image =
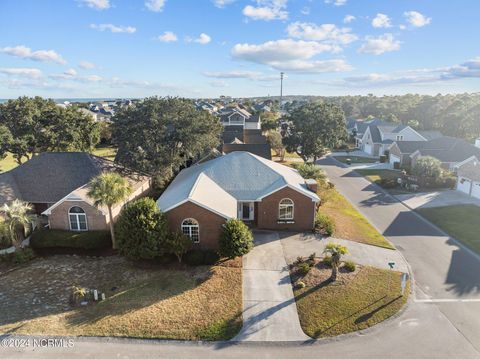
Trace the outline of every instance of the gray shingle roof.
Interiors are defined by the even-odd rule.
[[[410,154],[424,147],[427,142],[425,141],[396,141],[396,143],[399,149],[402,154]]]
[[[436,158],[443,162],[455,163],[456,162],[461,162],[472,156],[480,157],[480,148],[477,147],[461,139],[446,136],[438,138],[425,142],[425,146],[419,150],[419,151],[422,156],[431,156]]]
[[[84,185],[96,176],[104,172],[115,171],[130,176],[134,173],[115,164],[111,161],[87,153],[79,152],[50,152],[40,154],[34,157],[25,163],[4,174],[0,174],[0,186],[8,187],[14,192],[16,197],[28,202],[35,203],[54,203],[61,199],[74,190]]]
[[[480,181],[480,163],[477,158],[476,158],[469,161],[458,168],[457,174],[462,177],[465,177],[471,180],[476,181]]]

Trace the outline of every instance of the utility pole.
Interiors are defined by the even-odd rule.
[[[280,75],[281,84],[280,91],[280,110],[281,110],[283,99],[283,82],[284,72],[281,72]]]

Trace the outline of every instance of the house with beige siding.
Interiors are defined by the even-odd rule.
[[[222,231],[222,226],[227,220],[235,218],[242,220],[252,227],[261,229],[280,230],[309,231],[313,229],[316,211],[320,200],[316,193],[316,182],[305,181],[296,170],[248,152],[236,151],[192,166],[181,171],[160,197],[157,202],[158,207],[166,213],[171,231],[180,231],[189,236],[197,247],[216,249],[218,245],[218,239]]]
[[[81,152],[50,152],[38,154],[25,163],[8,172],[0,174],[0,204],[6,203],[15,199],[19,199],[32,204],[37,215],[43,217],[49,228],[76,231],[101,230],[108,230],[109,218],[107,208],[95,207],[92,200],[87,196],[90,181],[95,177],[106,172],[117,172],[127,179],[132,188],[132,193],[126,201],[114,207],[113,212],[114,219],[118,216],[123,206],[130,201],[146,194],[151,189],[151,182],[149,177],[132,171],[103,158]]]

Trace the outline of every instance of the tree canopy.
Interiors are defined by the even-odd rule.
[[[199,157],[218,145],[222,127],[217,118],[205,111],[197,111],[192,101],[180,98],[169,98],[149,97],[134,107],[130,107],[119,111],[114,117],[112,127],[114,141],[118,146],[118,152],[116,160],[127,167],[148,173],[163,181],[170,179],[173,174],[190,160]]]
[[[37,153],[51,151],[91,151],[99,141],[99,127],[90,116],[83,113],[75,106],[64,108],[59,106],[52,100],[47,100],[40,97],[31,98],[27,97],[20,97],[15,100],[10,100],[0,106],[0,126],[5,128],[0,128],[0,152],[11,152],[16,161],[21,164],[24,158],[28,159]]]
[[[291,111],[287,119],[289,123],[289,127],[284,142],[288,152],[295,152],[307,162],[310,159],[315,160],[324,154],[327,149],[336,147],[341,141],[347,138],[345,118],[342,109],[335,105],[323,102],[311,102],[303,105]]]

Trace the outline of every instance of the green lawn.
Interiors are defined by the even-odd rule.
[[[429,208],[421,208],[416,211],[449,234],[454,237],[467,246],[480,254],[480,242],[479,229],[480,207],[473,205],[456,205],[452,206]]]
[[[343,163],[347,163],[347,159],[350,159],[352,164],[369,163],[373,163],[378,162],[378,159],[366,157],[354,156],[334,156],[335,159]]]
[[[324,281],[312,286],[294,290],[299,317],[302,328],[306,334],[313,338],[330,337],[364,329],[381,322],[398,312],[407,301],[409,289],[408,284],[404,296],[400,296],[400,277],[402,273],[368,267],[362,267],[352,280],[345,283],[333,284]]]
[[[357,242],[373,245],[386,248],[395,249],[370,223],[366,218],[353,207],[351,203],[334,188],[325,188],[319,186],[318,194],[322,201],[322,205],[319,211],[328,215],[334,219],[336,226],[334,236],[339,238],[351,240]]]
[[[103,157],[109,160],[114,160],[117,150],[115,147],[96,147],[92,153],[97,156]],[[14,159],[12,155],[9,152],[4,160],[0,160],[0,173],[8,171],[18,166],[17,162]],[[23,162],[25,162],[27,158],[23,158]]]
[[[378,182],[383,179],[395,179],[401,176],[401,172],[392,170],[384,169],[358,169],[354,171],[356,172],[362,176],[366,177],[369,181],[377,183]]]

